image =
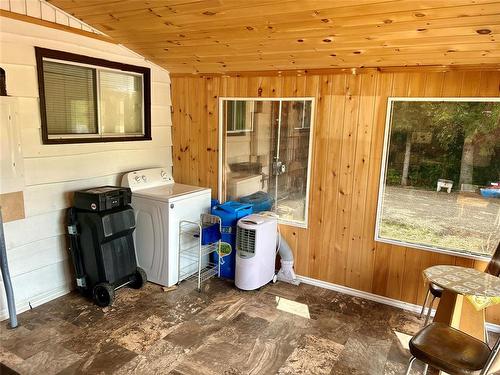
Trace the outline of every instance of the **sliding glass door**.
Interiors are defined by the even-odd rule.
[[[225,98],[220,102],[220,138],[221,146],[219,176],[219,197],[222,201],[231,200],[238,200],[256,193],[263,199],[269,198],[272,202],[272,210],[279,215],[280,221],[301,226],[307,226],[307,205],[308,199],[313,99],[309,98],[259,99]]]

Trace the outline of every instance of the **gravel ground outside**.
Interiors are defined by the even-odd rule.
[[[485,199],[479,194],[454,192],[448,193],[444,191],[440,192],[399,187],[387,186],[384,193],[382,216],[379,235],[384,238],[404,241],[406,242],[485,255],[491,255],[500,240],[500,199],[496,198]]]

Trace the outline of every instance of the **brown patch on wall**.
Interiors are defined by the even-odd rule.
[[[25,217],[23,192],[22,191],[16,192],[0,194],[0,204],[3,222],[7,222],[17,220],[24,219]]]

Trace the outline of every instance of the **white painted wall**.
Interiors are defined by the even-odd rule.
[[[66,246],[64,220],[65,210],[70,204],[71,191],[107,184],[119,184],[122,173],[136,169],[172,165],[171,152],[170,80],[168,72],[121,46],[74,34],[6,18],[0,17],[0,65],[6,72],[8,98],[1,99],[2,110],[7,106],[12,113],[10,129],[16,134],[5,134],[5,116],[2,116],[2,146],[5,138],[18,137],[20,141],[17,158],[18,171],[8,171],[2,162],[0,192],[4,193],[19,189],[23,189],[26,219],[5,223],[5,231],[8,256],[18,312],[40,304],[66,293],[72,288],[71,265]],[[40,117],[34,46],[59,50],[131,64],[150,67],[152,83],[152,141],[120,142],[92,144],[43,145],[41,141]],[[3,285],[0,285],[0,319],[8,317]],[[19,179],[13,182],[12,175]]]

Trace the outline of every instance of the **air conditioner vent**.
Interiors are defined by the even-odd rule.
[[[255,245],[256,231],[252,229],[248,229],[239,227],[237,227],[237,237],[236,246],[237,250],[241,252],[245,252],[255,254]]]

